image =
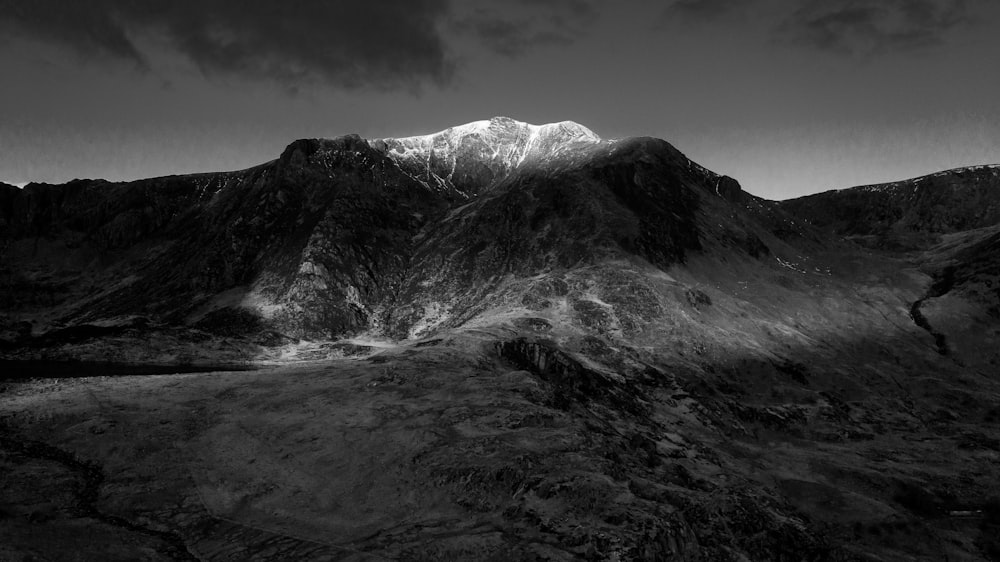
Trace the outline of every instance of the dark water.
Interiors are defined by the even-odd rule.
[[[75,361],[32,361],[0,360],[0,381],[19,380],[35,378],[73,378],[103,376],[123,376],[198,373],[218,371],[250,371],[259,369],[260,367],[244,364],[237,364],[163,365]]]

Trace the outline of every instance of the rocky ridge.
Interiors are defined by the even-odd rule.
[[[39,260],[37,277],[86,275],[92,288],[86,296],[70,294],[81,287],[79,281],[27,283],[22,272],[11,272],[10,307],[29,306],[42,290],[50,300],[60,302],[43,321],[56,327],[138,315],[159,322],[190,325],[233,305],[259,319],[255,324],[294,337],[331,337],[362,334],[395,337],[420,334],[435,326],[453,326],[470,317],[467,308],[484,299],[469,290],[494,287],[499,275],[570,266],[596,253],[635,252],[663,265],[682,259],[685,251],[699,247],[696,223],[697,191],[715,190],[720,178],[692,163],[665,142],[643,138],[607,143],[577,124],[530,125],[499,117],[423,137],[367,141],[356,136],[293,142],[276,161],[240,172],[159,178],[124,184],[79,179],[64,186],[33,185],[3,194],[3,218],[12,256],[31,264],[35,244],[65,239],[58,252],[80,262],[99,252],[112,262],[94,272],[47,271],[51,263]],[[451,283],[447,295],[428,294]],[[677,220],[660,220],[665,212]]]
[[[918,247],[928,241],[926,237],[993,226],[1000,222],[1000,191],[996,187],[1000,179],[1000,165],[986,165],[952,169],[907,180],[829,191],[782,202],[778,205],[786,211],[841,236],[849,236],[859,240],[869,239],[882,244],[895,244],[902,248]]]

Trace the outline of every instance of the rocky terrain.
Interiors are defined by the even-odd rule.
[[[366,140],[356,136],[295,141],[275,160],[244,171],[159,178],[127,183],[79,180],[63,185],[0,186],[0,356],[1,522],[3,559],[406,560],[989,560],[1000,556],[1000,169],[989,165],[773,203],[744,192],[736,180],[707,171],[661,139],[604,140],[574,122],[536,126],[496,117],[420,137]]]

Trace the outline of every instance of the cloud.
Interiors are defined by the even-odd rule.
[[[471,11],[457,14],[452,20],[451,27],[454,31],[473,38],[492,52],[511,58],[522,57],[536,48],[555,45],[570,45],[586,34],[588,26],[597,19],[597,11],[590,0],[514,0],[502,5],[503,11],[481,5],[472,5]]]
[[[299,0],[291,3],[272,0],[172,0],[164,2],[121,0],[0,0],[0,32],[12,33],[67,47],[86,57],[121,60],[147,70],[149,55],[141,50],[136,39],[148,33],[196,65],[206,76],[224,75],[273,80],[293,89],[303,82],[318,81],[349,89],[418,88],[428,83],[443,84],[450,80],[455,64],[439,31],[439,24],[449,16],[448,0],[381,0],[375,1]]]
[[[976,13],[991,0],[675,0],[662,10],[661,23],[681,24],[685,27],[715,28],[722,31],[731,30],[737,25],[747,26],[764,39],[836,54],[862,58],[896,52],[911,52],[933,47],[945,42],[951,32],[976,20]]]
[[[127,60],[142,68],[146,67],[145,59],[132,42],[115,14],[97,2],[54,2],[42,0],[35,2],[19,2],[15,0],[0,0],[0,29],[12,33],[18,33],[71,48],[86,56],[103,56]]]
[[[973,21],[967,1],[961,0],[815,0],[793,11],[777,29],[778,36],[794,43],[840,54],[863,57],[901,51],[915,51],[942,43],[952,30]]]
[[[676,0],[665,8],[662,16],[665,21],[678,21],[688,23],[693,22],[706,23],[720,20],[736,12],[745,6],[748,0]]]

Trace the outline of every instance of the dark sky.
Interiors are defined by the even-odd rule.
[[[263,0],[0,0],[0,181],[15,183],[97,177],[118,180],[187,172],[237,169],[274,159],[292,139],[358,133],[369,138],[427,133],[500,114],[536,124],[574,119],[606,138],[651,134],[667,140],[705,167],[736,177],[752,193],[777,199],[830,189],[910,177],[957,166],[1000,162],[1000,3],[995,0],[502,0],[267,1]]]

